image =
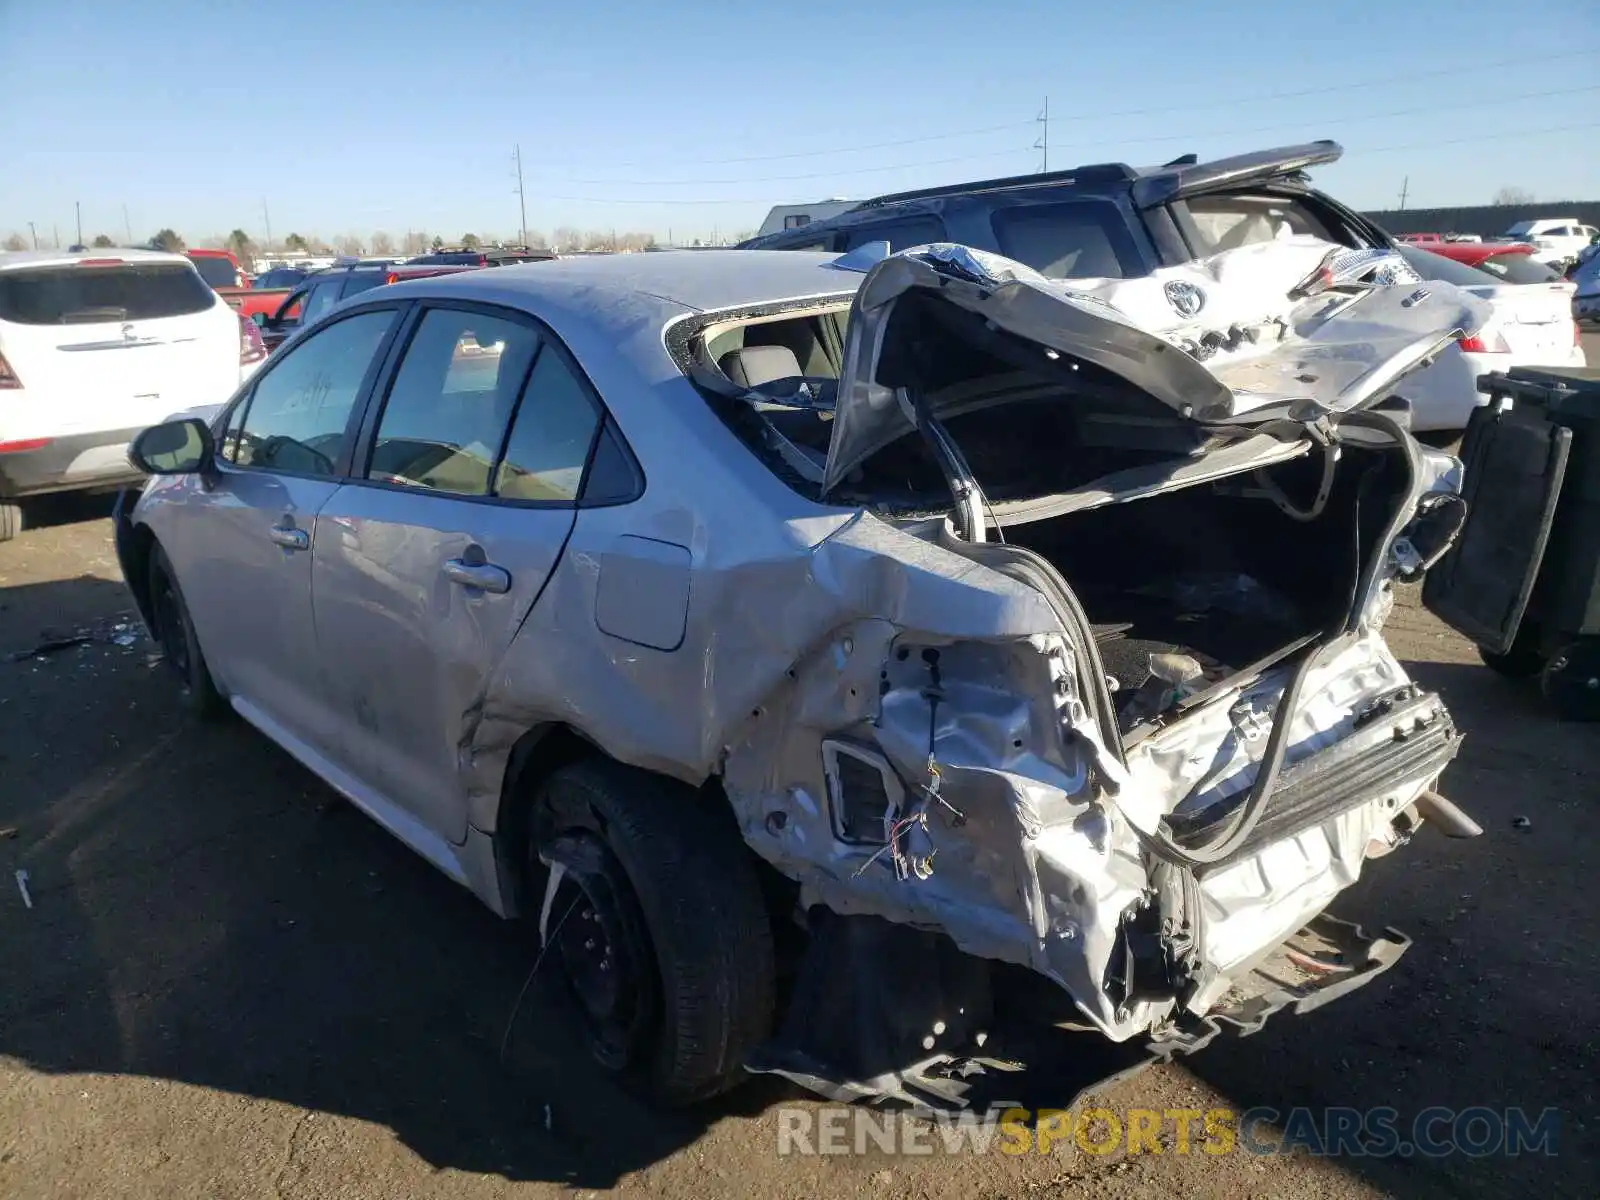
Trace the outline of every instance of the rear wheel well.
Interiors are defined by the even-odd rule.
[[[550,723],[530,728],[519,737],[509,757],[496,820],[494,841],[497,870],[500,877],[502,898],[507,917],[520,915],[528,911],[528,873],[530,840],[536,835],[536,798],[541,783],[562,767],[589,757],[604,757],[598,747],[564,723]]]

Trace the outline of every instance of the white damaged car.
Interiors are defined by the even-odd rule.
[[[576,1018],[601,1064],[673,1104],[706,1098],[755,1070],[780,1072],[826,1094],[963,1104],[1005,1065],[1008,1022],[1027,993],[1033,1018],[1163,1055],[1309,1007],[1372,980],[1406,948],[1400,934],[1366,934],[1325,911],[1365,867],[1430,823],[1455,837],[1477,830],[1435,787],[1460,738],[1439,698],[1411,682],[1382,639],[1393,595],[1447,550],[1464,520],[1456,460],[1422,448],[1386,408],[1394,383],[1484,320],[1483,303],[1443,283],[1420,284],[1396,256],[1292,237],[1121,283],[1073,284],[961,246],[926,246],[888,257],[747,251],[599,257],[420,280],[369,292],[286,346],[212,422],[175,421],[140,436],[133,457],[156,478],[116,522],[124,575],[193,709],[234,709],[501,916],[523,916],[570,989]]]

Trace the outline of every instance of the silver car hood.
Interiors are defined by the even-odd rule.
[[[897,333],[891,319],[899,303],[912,293],[980,315],[990,329],[1003,330],[1052,354],[1102,367],[1184,416],[1208,423],[1247,422],[1298,413],[1309,418],[1353,409],[1389,396],[1392,385],[1452,340],[1478,330],[1490,312],[1485,302],[1441,281],[1422,282],[1398,256],[1382,251],[1348,251],[1321,239],[1295,236],[1239,248],[1132,280],[1055,280],[999,255],[943,242],[888,255],[869,269],[852,305],[823,488],[826,494],[863,460],[916,427],[915,408],[905,392],[878,382],[879,366]],[[923,396],[929,414],[972,403],[969,389],[960,397]]]

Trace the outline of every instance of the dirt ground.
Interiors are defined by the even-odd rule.
[[[1053,1155],[778,1157],[777,1106],[813,1102],[761,1079],[710,1110],[666,1118],[644,1111],[598,1077],[535,987],[505,1034],[532,957],[526,932],[499,921],[238,720],[200,728],[182,717],[120,582],[103,507],[62,506],[51,525],[0,547],[0,1197],[530,1197],[607,1189],[658,1196],[839,1197],[1167,1196],[1287,1197],[1600,1195],[1596,1102],[1600,923],[1588,894],[1600,789],[1600,728],[1559,725],[1533,691],[1479,667],[1472,649],[1411,603],[1395,610],[1390,639],[1424,685],[1441,690],[1468,737],[1442,788],[1485,827],[1477,841],[1449,841],[1428,829],[1399,854],[1373,863],[1335,909],[1350,920],[1405,929],[1417,942],[1391,973],[1347,999],[1099,1091],[1111,1108],[1396,1107],[1403,1123],[1429,1105],[1561,1110],[1555,1156],[1406,1158],[1148,1154],[1095,1157],[1059,1147]],[[96,640],[7,662],[53,634],[89,627]],[[31,909],[13,880],[26,870]]]

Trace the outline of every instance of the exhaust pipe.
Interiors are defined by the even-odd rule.
[[[1471,838],[1481,836],[1482,828],[1456,805],[1436,791],[1429,790],[1420,794],[1412,806],[1420,817],[1435,824],[1442,834],[1451,838]]]

